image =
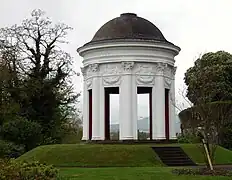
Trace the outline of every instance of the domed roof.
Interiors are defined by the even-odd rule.
[[[137,16],[136,14],[132,13],[125,13],[120,15],[120,17],[117,17],[109,21],[102,26],[96,33],[90,43],[92,42],[109,40],[126,39],[134,39],[147,40],[160,41],[167,42],[167,41],[160,30],[152,23],[149,21],[143,18]]]

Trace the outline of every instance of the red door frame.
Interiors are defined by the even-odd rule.
[[[150,128],[149,126],[150,130],[149,128],[150,132],[150,140],[152,140],[152,132],[153,134],[152,125],[153,127],[152,120],[152,88],[149,93],[149,112],[150,120],[149,118],[150,122]]]
[[[165,89],[165,132],[166,140],[169,140],[170,136],[170,132],[168,131],[170,131],[169,124],[170,126],[169,117],[169,89]]]
[[[89,90],[89,140],[93,139],[92,138],[92,90]]]
[[[106,87],[105,90],[105,140],[110,140],[110,95],[109,91],[107,91]]]

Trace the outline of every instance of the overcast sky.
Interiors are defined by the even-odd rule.
[[[187,69],[192,66],[194,61],[200,54],[211,51],[225,50],[232,53],[232,1],[230,0],[141,0],[17,0],[0,0],[0,27],[8,26],[19,23],[25,18],[29,17],[32,10],[38,8],[46,11],[47,16],[51,17],[54,22],[63,22],[74,28],[68,37],[69,44],[65,48],[73,57],[75,61],[74,69],[79,72],[82,60],[78,55],[76,51],[77,47],[81,46],[85,43],[91,40],[97,30],[105,23],[111,19],[117,17],[122,13],[129,12],[136,13],[137,15],[147,19],[156,25],[162,32],[168,41],[170,41],[182,48],[180,53],[176,58],[177,73],[176,74],[176,92],[177,99],[181,100],[178,96],[178,89],[182,88],[184,74]],[[148,99],[145,97],[139,97],[139,116],[147,116],[148,112]],[[81,91],[82,87],[82,78],[75,78],[74,82],[76,91]],[[113,97],[114,105],[114,116],[113,121],[117,121],[117,111],[118,97]]]

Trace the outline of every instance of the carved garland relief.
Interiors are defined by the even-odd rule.
[[[165,88],[170,89],[171,89],[172,79],[166,77],[165,79],[164,77]]]
[[[120,68],[117,63],[113,64],[107,64],[104,66],[103,64],[103,73],[101,74],[105,74],[103,76],[103,85],[107,86],[112,85],[119,85],[120,83],[121,75]]]
[[[92,78],[90,78],[86,80],[87,89],[92,89]]]
[[[141,85],[142,84],[154,84],[154,80],[155,76],[154,77],[155,73],[154,75],[155,70],[154,72],[154,67],[148,64],[143,64],[139,65],[138,63],[137,68],[137,70],[136,75],[137,83]]]

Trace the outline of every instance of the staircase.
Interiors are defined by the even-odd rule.
[[[172,147],[165,146],[161,147],[152,147],[152,148],[156,153],[164,164],[168,166],[196,166],[196,165],[180,147]]]

